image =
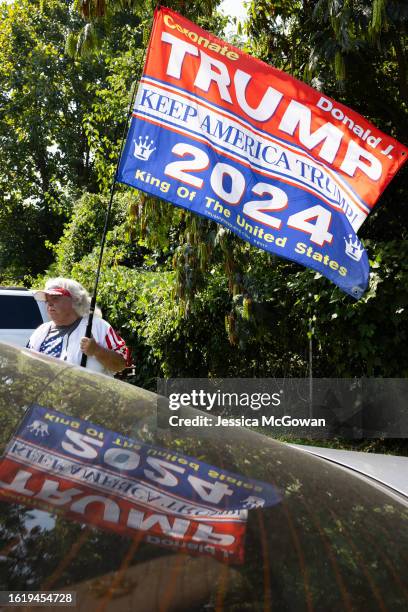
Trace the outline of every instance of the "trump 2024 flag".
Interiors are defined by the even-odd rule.
[[[408,150],[352,110],[282,72],[273,68],[218,39],[170,9],[159,7],[156,12],[145,68],[138,91],[128,136],[118,171],[117,180],[164,199],[223,225],[254,246],[314,269],[328,278],[345,292],[358,299],[367,288],[369,271],[367,254],[356,234],[382,192],[397,171],[407,159]]]

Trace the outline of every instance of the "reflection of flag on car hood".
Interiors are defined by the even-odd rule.
[[[272,485],[238,475],[170,450],[148,445],[83,420],[38,406],[33,406],[27,412],[21,425],[8,446],[0,465],[0,497],[28,504],[49,511],[56,509],[68,518],[127,535],[134,535],[135,530],[144,532],[150,543],[164,544],[169,537],[173,546],[195,553],[212,554],[222,559],[241,561],[243,557],[243,540],[248,509],[273,505],[280,501],[280,495]]]
[[[310,87],[225,43],[168,8],[157,9],[146,63],[134,109],[132,121],[117,177],[121,181],[220,223],[255,246],[315,269],[352,296],[359,298],[367,287],[369,271],[368,258],[356,233],[386,186],[406,159],[408,150],[353,111],[316,91]]]

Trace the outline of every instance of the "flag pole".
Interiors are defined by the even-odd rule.
[[[309,334],[309,357],[308,361],[309,361],[308,365],[309,383],[309,417],[312,418],[313,414],[313,341],[314,327],[312,324],[312,319],[310,315],[308,323]]]
[[[133,87],[130,104],[128,110],[126,123],[125,123],[122,135],[121,144],[113,180],[110,191],[109,201],[105,217],[105,222],[101,241],[98,264],[97,268],[93,293],[91,299],[90,308],[86,330],[85,337],[90,338],[91,336],[93,320],[96,304],[96,298],[98,287],[101,269],[103,255],[112,206],[117,180],[117,176],[130,119],[136,95],[137,85],[137,81],[135,81]],[[83,352],[81,359],[81,366],[86,368],[87,360],[87,355]]]

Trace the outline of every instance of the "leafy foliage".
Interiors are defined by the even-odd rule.
[[[10,268],[16,276],[37,273],[52,261],[52,255],[45,245],[46,240],[56,241],[61,234],[63,224],[69,216],[72,198],[85,186],[92,191],[95,186],[90,150],[83,124],[85,114],[92,104],[92,93],[89,82],[103,78],[104,68],[96,61],[72,61],[64,54],[65,32],[78,20],[68,11],[69,4],[63,0],[52,0],[44,4],[27,0],[20,0],[12,4],[1,4],[0,51],[0,140],[2,145],[0,151],[0,263],[3,270]]]
[[[406,258],[407,216],[407,170],[403,170],[388,188],[361,231],[373,266],[369,293],[356,304],[319,275],[249,246],[225,229],[144,194],[122,187],[117,190],[107,243],[99,297],[105,315],[125,335],[134,348],[137,365],[135,382],[153,388],[154,376],[306,376],[310,339],[313,345],[315,376],[406,376],[408,364],[405,358],[407,283]],[[5,231],[17,234],[13,243],[16,265],[8,270],[41,271],[55,257],[49,273],[72,275],[92,289],[101,228],[132,90],[141,70],[154,7],[152,3],[137,1],[75,2],[74,11],[66,11],[69,3],[55,0],[40,10],[40,3],[18,0],[13,7],[5,7],[1,69],[8,115],[1,127],[13,164],[5,159],[0,179],[7,183],[8,199],[2,210]],[[303,2],[251,2],[247,26],[247,50],[299,78],[303,78],[369,117],[381,129],[406,141],[407,107],[405,93],[407,36],[406,31],[407,12],[402,1],[335,1]],[[225,23],[214,11],[216,2],[170,2],[171,6],[218,34]],[[63,87],[45,93],[22,121],[19,112],[25,110],[13,88],[29,83],[26,96],[31,96],[36,82],[45,88],[40,69],[50,75],[48,86],[60,79],[64,67]],[[47,153],[47,171],[51,178],[44,197],[38,168],[32,171],[32,184],[37,186],[36,200],[31,201],[21,178],[43,142]],[[41,51],[37,72],[26,63],[35,61],[16,44],[28,27],[30,44]],[[31,251],[48,240],[45,258],[35,257],[35,267],[21,256],[28,243]],[[71,163],[80,143],[84,144],[79,155],[89,179],[85,194],[82,171],[76,174]],[[0,236],[0,256],[12,263],[8,242]],[[21,65],[19,81],[11,85],[11,65]],[[24,134],[18,151],[11,134]],[[22,12],[27,16],[23,26],[13,23]],[[40,209],[51,225],[39,223]],[[40,27],[47,33],[48,47],[43,43]],[[63,53],[64,36],[71,59]],[[44,47],[49,64],[44,70]],[[27,8],[36,18],[31,25]],[[58,142],[55,152],[46,148]],[[23,230],[29,219],[30,231]]]

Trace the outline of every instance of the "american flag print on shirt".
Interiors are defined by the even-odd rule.
[[[132,365],[132,361],[131,352],[127,346],[125,342],[113,328],[109,327],[107,334],[105,335],[105,339],[107,346],[107,348],[116,352],[122,356],[126,361],[126,366],[129,367]]]
[[[39,350],[39,352],[49,355],[56,358],[60,358],[62,352],[63,342],[63,338],[60,333],[58,329],[51,329],[41,344]]]

